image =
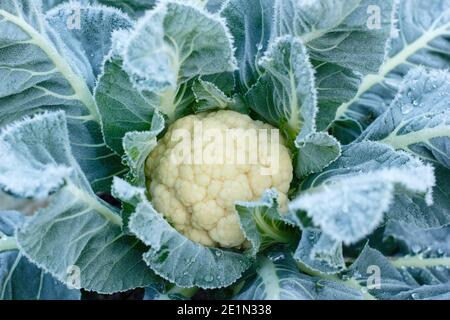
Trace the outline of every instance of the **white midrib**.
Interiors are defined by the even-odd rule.
[[[301,40],[306,44],[312,41],[321,37],[325,34],[329,32],[334,28],[335,28],[342,24],[344,21],[346,19],[360,6],[362,1],[360,0],[359,2],[354,5],[352,9],[348,10],[345,15],[343,15],[339,21],[334,24],[334,26],[327,29],[320,30],[316,29],[311,30],[310,32],[300,36]]]
[[[5,251],[18,249],[17,244],[15,237],[8,237],[0,239],[0,252]]]
[[[396,149],[408,150],[408,146],[424,141],[428,141],[434,138],[445,137],[450,136],[450,125],[441,125],[433,128],[428,128],[421,130],[402,135],[397,135],[398,129],[393,132],[387,137],[380,142],[382,142],[390,145]]]
[[[56,68],[66,79],[76,94],[70,97],[71,99],[75,98],[83,103],[95,120],[100,123],[100,119],[94,99],[84,80],[74,73],[70,66],[52,45],[47,44],[48,40],[40,34],[31,26],[23,20],[4,10],[0,10],[0,15],[4,17],[6,20],[11,22],[19,27],[31,37],[31,40],[27,42],[38,46],[48,57],[52,61]]]
[[[294,132],[299,132],[301,127],[300,120],[300,111],[299,109],[297,93],[295,83],[294,75],[291,71],[289,74],[290,78],[291,96],[291,104],[290,108],[291,110],[291,114],[289,118],[289,125]]]
[[[267,300],[280,300],[280,289],[275,267],[274,265],[268,258],[262,257],[260,260],[260,268],[258,272],[265,286],[267,294],[265,298]]]
[[[421,49],[427,46],[428,43],[434,39],[446,33],[450,25],[449,23],[432,31],[425,33],[414,42],[407,46],[395,56],[386,61],[381,68],[378,74],[370,74],[364,77],[364,78],[355,97],[347,103],[343,103],[337,110],[335,120],[341,118],[352,104],[356,102],[367,91],[377,84],[382,82],[388,74],[398,66],[406,62],[408,58],[413,55]]]
[[[117,226],[121,227],[123,226],[123,222],[121,217],[100,203],[90,194],[71,183],[70,183],[64,188],[71,194],[82,202],[89,206],[93,210],[100,214],[102,216],[108,221]]]
[[[168,116],[170,122],[174,121],[175,119],[176,105],[175,101],[176,99],[176,93],[171,86],[168,89],[164,90],[162,94],[160,96],[160,108],[161,112]]]
[[[395,268],[410,267],[423,268],[438,267],[442,266],[443,267],[450,267],[450,257],[434,258],[423,258],[419,256],[415,256],[413,257],[409,257],[393,259],[392,258],[391,263]]]
[[[305,34],[300,37],[303,42],[304,43],[306,44],[314,40],[319,38],[328,32],[328,30],[314,30],[310,32],[306,34]]]
[[[309,268],[301,262],[298,262],[299,269],[304,273],[314,277],[318,277],[323,279],[341,283],[346,286],[353,289],[357,290],[361,293],[364,300],[378,300],[368,292],[356,279],[352,278],[348,280],[343,280],[338,276],[334,274],[330,275],[331,274],[326,274],[315,271]]]

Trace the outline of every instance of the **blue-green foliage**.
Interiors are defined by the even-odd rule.
[[[213,297],[241,299],[449,299],[450,165],[450,0],[159,0],[79,0],[1,0],[0,13],[0,190],[18,198],[43,201],[45,206],[26,219],[20,213],[0,211],[0,299],[80,299],[79,289],[67,289],[67,285],[105,294],[146,287],[145,299],[186,299],[200,288]],[[276,190],[267,190],[258,202],[237,202],[235,207],[246,242],[242,250],[207,248],[184,237],[154,209],[145,190],[144,162],[170,123],[189,114],[224,109],[245,113],[280,129],[291,152],[295,175],[289,194],[288,213],[280,209]],[[113,206],[101,199],[115,197],[122,205]],[[72,271],[81,271],[74,283]]]

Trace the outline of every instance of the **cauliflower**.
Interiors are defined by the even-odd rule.
[[[234,205],[236,201],[251,201],[258,200],[266,189],[273,188],[278,189],[280,206],[286,205],[288,191],[294,174],[289,151],[278,131],[271,126],[262,122],[253,120],[248,116],[232,111],[219,111],[188,116],[178,120],[169,127],[167,132],[147,158],[145,169],[147,180],[147,187],[154,206],[177,230],[193,241],[208,246],[231,248],[238,248],[244,245],[245,240]],[[242,131],[232,136],[232,140],[205,138],[207,130],[212,128],[216,134],[221,133],[223,137],[234,130],[242,130],[264,132],[262,129],[277,135],[276,146],[270,138],[265,140],[257,139],[258,143],[241,143],[237,141],[243,137]],[[198,146],[202,154],[223,155],[224,161],[202,163],[198,161],[198,151],[193,150]],[[240,153],[246,156],[245,162],[231,161],[237,157],[224,151],[225,146],[235,146],[236,154]],[[272,154],[266,150],[276,150],[278,154],[278,170],[268,171]],[[180,158],[185,161],[174,161],[181,150],[188,150],[191,155],[183,154]],[[202,127],[201,139],[196,134],[196,125]],[[188,139],[181,139],[180,131]],[[256,161],[249,160],[252,155]],[[261,143],[265,144],[266,149],[262,147]],[[225,141],[232,141],[227,145]]]

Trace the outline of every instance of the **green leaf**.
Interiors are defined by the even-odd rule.
[[[430,206],[426,198],[419,194],[415,195],[396,195],[396,200],[393,204],[388,214],[389,219],[398,220],[418,226],[425,229],[434,228],[438,228],[450,224],[450,203],[448,199],[450,198],[450,181],[448,178],[450,174],[450,170],[437,165],[435,165],[435,172],[436,182],[433,188],[433,204]]]
[[[0,296],[0,300],[79,300],[81,295],[79,290],[69,289],[50,275],[37,267],[26,259],[17,249],[4,251],[0,249]],[[14,233],[16,228],[23,223],[25,219],[23,215],[17,212],[8,211],[10,212],[0,212],[0,248],[2,241],[6,241],[2,237],[10,237],[14,240]]]
[[[171,226],[153,207],[148,201],[145,195],[145,189],[134,187],[122,180],[115,178],[113,186],[115,195],[126,203],[135,203],[135,199],[141,199],[130,219],[129,229],[150,248],[144,255],[144,260],[154,272],[169,281],[180,287],[198,287],[206,289],[219,288],[228,286],[235,282],[251,265],[251,259],[244,254],[234,251],[205,247],[186,238]]]
[[[219,12],[224,4],[227,0],[206,0],[206,7],[208,10],[209,11],[213,13]]]
[[[118,0],[120,1],[114,0],[95,0],[107,6],[116,7],[122,10],[131,16],[136,17],[142,16],[146,11],[152,9],[155,5],[157,1],[155,0]]]
[[[259,69],[258,62],[267,48],[271,33],[273,17],[273,0],[248,0],[244,1],[236,0],[228,0],[221,11],[221,15],[225,18],[235,41],[236,50],[235,54],[238,62],[238,86],[243,94],[247,92],[256,82],[261,74]]]
[[[59,5],[65,1],[66,0],[42,0],[42,8],[44,12],[45,12]]]
[[[352,120],[346,119],[340,120],[335,120],[332,125],[330,131],[335,138],[339,140],[341,144],[345,145],[349,144],[358,138],[363,130],[362,126],[358,123]],[[379,113],[385,110],[385,107],[381,108],[382,103],[378,104],[374,102],[373,106],[376,111],[377,109],[377,117]],[[373,120],[372,115],[367,115],[367,121],[372,122]]]
[[[295,142],[296,145],[299,150],[297,156],[297,165],[295,169],[297,176],[302,177],[306,176],[311,173],[320,172],[338,158],[341,154],[341,145],[334,137],[324,132],[314,132],[304,137],[298,136]]]
[[[235,76],[233,72],[227,72],[223,73],[215,74],[211,75],[201,76],[201,80],[212,83],[213,84],[226,95],[228,96],[232,96],[236,85],[235,80]]]
[[[73,53],[84,52],[83,60],[87,59],[89,62],[81,61],[87,66],[91,65],[94,78],[100,74],[103,63],[105,57],[111,49],[111,35],[116,30],[129,29],[133,26],[133,22],[128,17],[120,11],[110,7],[85,5],[79,5],[80,15],[79,26],[75,24],[71,27],[70,23],[74,13],[74,8],[75,3],[66,3],[51,10],[46,13],[45,18],[47,22],[53,30],[57,30],[60,37]],[[94,84],[89,84],[91,88]]]
[[[192,90],[196,98],[196,102],[195,111],[199,113],[202,112],[220,109],[225,109],[235,103],[234,100],[226,96],[214,83],[206,81],[200,79],[195,81],[192,87]]]
[[[407,223],[416,225],[422,228],[436,228],[450,223],[450,204],[448,200],[450,196],[449,169],[450,121],[448,98],[450,75],[446,72],[419,68],[409,72],[405,79],[397,96],[388,110],[373,123],[363,134],[359,139],[378,140],[417,155],[428,161],[433,162],[435,167],[436,185],[433,190],[435,203],[429,207],[421,196],[409,196],[399,195],[388,215],[392,219],[400,219]]]
[[[288,253],[280,251],[271,252],[266,256],[259,256],[257,263],[257,269],[256,274],[245,281],[241,290],[234,298],[238,300],[359,300],[363,298],[360,292],[335,281],[321,279],[317,277],[313,277],[300,273],[296,263]]]
[[[134,88],[128,75],[122,68],[122,59],[112,57],[105,62],[103,72],[99,79],[98,84],[95,90],[95,97],[101,117],[106,144],[117,153],[122,155],[124,151],[123,146],[123,139],[126,133],[132,131],[145,131],[150,129],[154,111],[156,107],[150,99],[143,96]]]
[[[80,291],[75,289],[69,289],[62,283],[56,280],[48,273],[38,268],[17,251],[9,251],[11,252],[0,253],[0,300],[80,300],[81,296]]]
[[[404,150],[417,155],[425,159],[450,168],[450,72],[437,70],[429,71],[418,67],[407,74],[396,97],[386,112],[372,123],[358,140],[368,140],[379,141],[390,145],[396,149]]]
[[[305,48],[300,39],[289,36],[275,39],[265,55],[260,61],[261,68],[266,72],[249,91],[245,97],[252,103],[251,108],[268,122],[285,130],[287,135],[292,138],[297,136],[295,144],[299,150],[297,160],[296,172],[299,177],[305,176],[311,173],[318,172],[327,166],[340,155],[340,146],[338,141],[324,132],[316,133],[317,95],[314,80],[314,72]]]
[[[414,225],[403,223],[393,220],[388,223],[385,228],[384,233],[385,238],[390,237],[394,238],[401,247],[401,252],[407,255],[416,255],[420,254],[435,257],[450,256],[450,228],[449,226],[436,229],[431,229],[425,230]]]
[[[145,171],[144,169],[146,160],[151,151],[157,146],[157,137],[164,129],[165,122],[163,116],[159,113],[155,113],[153,117],[151,126],[149,131],[137,132],[139,131],[133,131],[127,132],[123,140],[123,148],[125,152],[123,159],[130,169],[128,180],[137,186],[144,187],[145,185]]]
[[[82,5],[95,4],[101,4],[105,5],[109,7],[115,7],[121,10],[126,13],[132,17],[138,17],[142,15],[145,11],[153,8],[157,0],[76,0],[71,3],[81,3]],[[43,0],[43,10],[47,11],[61,4],[64,4],[68,0]]]
[[[65,109],[67,115],[73,151],[89,180],[96,191],[106,191],[109,187],[109,180],[113,174],[119,174],[123,169],[117,156],[106,147],[103,140],[97,108],[91,92],[104,55],[109,51],[111,33],[114,29],[123,27],[130,24],[129,19],[120,12],[102,7],[81,6],[80,19],[81,29],[68,29],[66,12],[63,6],[44,17],[41,11],[41,1],[30,1],[4,0],[0,5],[0,29],[3,31],[0,36],[0,78],[5,79],[0,86],[0,124],[6,124],[25,115],[48,109]]]
[[[224,22],[219,16],[209,13],[199,6],[195,5],[191,2],[182,3],[181,1],[163,1],[139,20],[134,31],[129,35],[125,46],[123,67],[131,77],[135,86],[140,90],[160,95],[159,110],[168,116],[170,120],[174,120],[184,112],[189,103],[182,103],[187,82],[200,75],[208,75],[236,70],[236,63],[233,53],[232,39]],[[180,24],[180,20],[185,22]]]
[[[316,102],[316,94],[314,79],[314,73],[304,46],[300,39],[288,36],[276,39],[259,62],[260,66],[266,71],[255,86],[248,91],[247,96],[252,103],[252,109],[259,114],[268,122],[279,127],[284,123],[287,127],[289,132],[293,132],[295,136],[302,131],[307,132],[311,132],[315,127],[315,118],[317,110]]]
[[[309,269],[325,274],[337,274],[345,269],[345,264],[342,247],[342,242],[336,241],[314,228],[307,228],[302,231],[301,240],[294,254],[294,259],[302,263]]]
[[[0,153],[11,153],[16,161],[3,161],[0,165],[0,176],[15,176],[9,181],[4,181],[4,188],[13,193],[30,184],[36,187],[25,194],[30,198],[41,197],[52,191],[48,207],[39,210],[17,231],[17,242],[21,251],[28,259],[63,283],[71,283],[73,274],[79,275],[75,282],[78,287],[103,293],[111,293],[149,285],[155,281],[155,276],[148,269],[142,260],[143,246],[136,238],[124,235],[121,228],[123,223],[115,209],[97,197],[91,189],[87,180],[71,153],[66,121],[63,111],[39,115],[15,124],[4,130],[0,136]],[[53,182],[43,175],[55,166],[66,169],[52,177]],[[46,185],[54,186],[51,191]]]
[[[277,203],[278,193],[275,189],[269,189],[263,195],[260,201],[254,202],[236,202],[235,207],[239,216],[241,228],[246,238],[251,244],[250,254],[255,257],[257,253],[276,243],[289,244],[294,243],[298,237],[289,222],[285,220],[279,211],[279,207]]]
[[[233,95],[235,83],[234,77],[232,73],[224,73],[202,77],[193,83],[191,89],[195,97],[195,104],[193,108],[195,113],[214,111],[225,109],[232,110],[240,113],[247,114],[249,113],[249,107],[245,103],[241,95],[235,94]]]
[[[413,194],[417,194],[424,198],[428,205],[432,205],[432,189],[436,183],[432,167],[405,153],[396,152],[387,146],[371,142],[363,142],[348,146],[344,150],[341,157],[320,174],[310,176],[302,185],[303,190],[296,199],[291,202],[289,206],[292,211],[303,210],[307,212],[316,226],[319,226],[324,233],[336,241],[342,241],[346,244],[355,243],[371,233],[383,220],[384,214],[390,211],[394,202],[396,194],[402,194],[409,197]]]
[[[320,129],[325,129],[333,119],[338,107],[355,96],[362,76],[377,72],[384,59],[386,42],[390,34],[391,28],[393,1],[379,0],[319,0],[315,1],[277,0],[275,4],[275,14],[272,38],[288,34],[300,37],[307,48],[316,72],[319,104],[318,125]]]
[[[427,267],[427,264],[433,265],[432,260],[416,257],[404,259],[400,258],[390,261],[379,252],[366,246],[361,254],[351,267],[348,275],[356,280],[360,284],[367,287],[368,291],[374,296],[379,299],[392,300],[448,300],[450,297],[450,269],[443,267]],[[402,263],[408,261],[412,267],[408,268]],[[378,277],[379,283],[374,282],[376,274]],[[444,263],[446,259],[441,259]]]
[[[36,115],[33,119],[28,118],[8,126],[0,133],[0,153],[6,156],[0,165],[0,188],[10,194],[23,198],[34,198],[38,200],[45,199],[50,194],[58,190],[66,184],[67,180],[73,173],[73,169],[66,160],[70,154],[70,147],[67,143],[66,129],[62,111],[54,114]],[[54,153],[58,158],[64,161],[52,161],[53,157],[46,154],[47,150]],[[44,121],[50,117],[53,121]],[[87,184],[83,179],[81,182]],[[48,139],[51,133],[52,138]]]
[[[436,69],[446,69],[450,67],[450,42],[448,37],[450,33],[450,0],[431,0],[426,2],[419,0],[403,0],[398,2],[398,9],[395,15],[396,29],[391,38],[389,51],[384,63],[378,73],[371,75],[366,75],[363,79],[357,94],[353,99],[342,104],[338,109],[335,119],[352,121],[360,128],[354,132],[356,137],[375,119],[387,109],[395,96],[403,77],[412,69],[419,66]],[[341,136],[340,127],[334,131]],[[342,133],[344,137],[348,135]]]

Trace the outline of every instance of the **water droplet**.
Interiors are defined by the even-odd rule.
[[[276,253],[273,253],[268,256],[270,260],[274,262],[279,261],[285,259],[285,257],[284,253],[280,252]]]
[[[442,266],[436,266],[435,269],[436,271],[441,272],[445,270],[446,269]]]
[[[406,105],[403,105],[401,109],[402,113],[402,114],[406,115],[410,113],[414,108],[413,105],[409,104],[404,104]]]
[[[411,248],[411,249],[414,254],[418,254],[422,251],[422,247],[420,245],[416,244],[414,244]]]
[[[345,215],[346,214],[349,212],[349,209],[347,201],[345,201],[342,207],[342,211]]]
[[[414,106],[418,106],[419,104],[420,103],[416,100],[412,100],[414,101],[412,102]]]
[[[438,248],[437,250],[437,254],[441,256],[444,255],[445,252],[444,251],[442,248]]]
[[[357,279],[361,279],[362,277],[361,273],[357,272],[356,271],[353,275],[353,278]]]
[[[420,300],[421,298],[420,294],[416,293],[414,293],[411,295],[412,299],[416,300]]]
[[[204,280],[207,282],[211,282],[215,279],[210,275],[206,275],[208,276],[205,276]]]
[[[221,252],[223,251],[217,250],[216,249],[215,254],[217,257],[221,257],[223,253]]]
[[[325,288],[325,284],[322,283],[322,280],[320,280],[316,282],[315,286],[316,292],[318,292],[323,289]]]

